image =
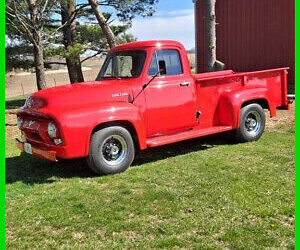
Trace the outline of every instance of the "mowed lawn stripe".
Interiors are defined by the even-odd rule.
[[[50,163],[19,153],[12,140],[6,141],[6,236],[7,248],[82,248],[86,249],[141,248],[177,248],[232,249],[259,249],[267,247],[290,248],[294,247],[294,128],[285,128],[278,132],[266,132],[258,142],[242,144],[229,144],[223,135],[188,141],[145,151],[139,155],[133,166],[124,173],[118,175],[97,177],[88,170],[83,161],[70,161],[58,163]]]

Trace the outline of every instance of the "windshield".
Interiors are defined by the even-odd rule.
[[[144,65],[146,57],[146,52],[144,51],[134,50],[136,51],[126,51],[114,53],[108,55],[96,80],[99,80],[107,78],[135,78],[139,77],[142,72]]]

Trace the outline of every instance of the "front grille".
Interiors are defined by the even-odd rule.
[[[25,134],[26,137],[28,137],[28,139],[32,139],[32,140],[40,142],[44,142],[43,138],[39,135],[40,134],[36,132],[32,132],[26,131]]]
[[[25,134],[26,140],[30,142],[53,144],[48,135],[47,127],[48,127],[49,120],[43,118],[31,116],[24,115],[20,117],[23,119],[23,124],[22,129]]]

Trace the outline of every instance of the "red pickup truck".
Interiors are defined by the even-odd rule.
[[[21,150],[47,160],[54,161],[61,159],[81,158],[86,157],[90,168],[98,174],[110,174],[125,171],[131,164],[137,151],[185,140],[232,130],[236,139],[241,142],[253,141],[260,138],[265,128],[265,116],[264,109],[269,109],[271,118],[276,115],[276,109],[290,109],[287,97],[287,68],[276,69],[245,73],[236,73],[230,70],[198,74],[192,74],[189,62],[184,48],[180,43],[173,41],[145,41],[120,45],[110,50],[100,72],[95,81],[62,86],[42,90],[31,95],[17,114],[18,123],[22,136],[16,143]]]

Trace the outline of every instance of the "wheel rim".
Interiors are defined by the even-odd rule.
[[[261,118],[260,114],[256,111],[250,111],[247,115],[245,119],[245,126],[246,130],[249,134],[254,136],[255,135],[260,131],[261,125]]]
[[[118,135],[112,135],[108,137],[107,137],[102,144],[100,150],[101,155],[106,164],[110,165],[110,166],[114,167],[118,165],[126,158],[127,152],[128,151],[127,144],[124,138]]]

